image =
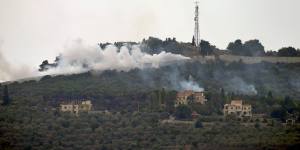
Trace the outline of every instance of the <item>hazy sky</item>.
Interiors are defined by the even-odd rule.
[[[194,0],[0,0],[0,50],[9,62],[37,66],[45,59],[52,59],[61,52],[70,41],[80,38],[91,44],[96,44],[97,42],[130,41],[138,41],[149,36],[154,36],[164,39],[167,37],[175,37],[180,41],[189,42],[192,38],[194,26],[193,18],[194,14]],[[200,0],[200,22],[201,38],[209,41],[213,44],[220,48],[225,48],[229,42],[239,38],[246,40],[255,38],[260,39],[267,49],[278,49],[284,46],[292,46],[300,48],[300,0]]]

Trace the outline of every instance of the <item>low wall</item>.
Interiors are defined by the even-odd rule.
[[[241,60],[244,63],[248,64],[252,64],[264,62],[275,63],[300,63],[300,57],[249,57],[245,56],[227,55],[218,55],[219,59],[226,62],[237,62]],[[203,57],[195,57],[192,59],[196,59],[202,63],[206,63],[208,61],[214,61],[216,58],[216,56],[207,56]]]

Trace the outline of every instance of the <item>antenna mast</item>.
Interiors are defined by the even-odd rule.
[[[195,7],[195,17],[194,19],[195,23],[194,36],[195,42],[195,46],[200,48],[200,38],[199,23],[199,4],[198,6],[199,2],[197,1],[194,3],[196,4]]]

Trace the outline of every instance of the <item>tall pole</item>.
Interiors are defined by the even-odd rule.
[[[195,19],[194,17],[195,25],[194,35],[195,41],[195,45],[197,48],[198,46],[200,51],[200,39],[199,23],[199,7],[198,3],[200,2],[196,1],[195,4],[196,4],[195,9]]]

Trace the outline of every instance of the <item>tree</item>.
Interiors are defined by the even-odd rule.
[[[157,38],[152,37],[148,37],[150,38],[146,41],[147,46],[149,46],[149,48],[153,50],[155,53],[159,53],[160,51],[159,50],[162,46],[163,45],[163,41]]]
[[[271,99],[273,99],[273,96],[272,91],[269,91],[267,97]]]
[[[226,96],[225,90],[222,88],[221,89],[220,95],[223,100],[225,100]]]
[[[275,51],[267,51],[265,55],[268,56],[277,56],[277,52]]]
[[[40,72],[48,70],[47,66],[49,66],[49,64],[48,60],[44,60],[40,66],[39,71],[42,71]]]
[[[289,97],[291,96],[285,96],[284,101],[282,107],[288,111],[289,113],[293,113],[294,111],[297,107],[297,106],[294,101]]]
[[[190,119],[191,117],[192,112],[190,108],[188,106],[184,105],[181,105],[177,107],[175,114],[176,119]]]
[[[213,52],[213,45],[212,47],[208,41],[201,40],[200,46],[201,48],[201,54],[204,55],[211,55]]]
[[[203,125],[200,119],[197,119],[196,123],[195,124],[195,128],[203,128]]]
[[[261,127],[259,126],[261,126],[259,122],[256,122],[254,126],[256,127],[254,128],[258,128],[257,129]]]
[[[265,55],[265,52],[264,47],[260,42],[260,41],[256,39],[247,41],[243,44],[241,40],[239,39],[234,42],[229,43],[229,44],[227,48],[229,50],[234,54],[236,55],[249,56],[260,56]]]
[[[195,37],[193,35],[192,41],[192,45],[195,46]]]
[[[266,98],[266,101],[268,105],[273,105],[275,101],[274,100],[272,92],[273,91],[269,91]]]
[[[39,70],[41,72],[49,70],[48,69],[57,67],[58,63],[60,60],[62,56],[60,55],[58,56],[57,56],[54,63],[49,63],[48,60],[44,60],[41,65],[38,66],[40,67]]]
[[[247,56],[263,56],[265,54],[265,50],[263,45],[261,44],[259,40],[255,39],[254,40],[250,40],[245,42],[243,46]]]
[[[282,108],[280,108],[273,110],[271,113],[271,117],[281,119],[283,122],[285,120],[288,114],[286,110]]]
[[[166,99],[165,97],[166,105],[166,111],[170,113],[173,113],[174,111],[174,101],[176,98],[176,96],[177,92],[175,91],[170,91],[166,93]]]
[[[278,56],[285,57],[293,57],[300,56],[300,52],[298,51],[293,47],[285,47],[278,50]]]
[[[234,54],[235,54],[239,55],[243,53],[243,44],[241,40],[239,39],[234,42],[229,43],[229,45],[227,47],[228,51],[229,50]]]
[[[166,99],[165,101],[166,96],[166,92],[164,88],[162,88],[162,89],[159,94],[160,94],[160,99],[161,97],[160,104],[161,104],[165,105],[166,103]]]
[[[4,86],[3,97],[3,105],[9,105],[10,101],[10,99],[8,91],[8,86],[6,85]]]

